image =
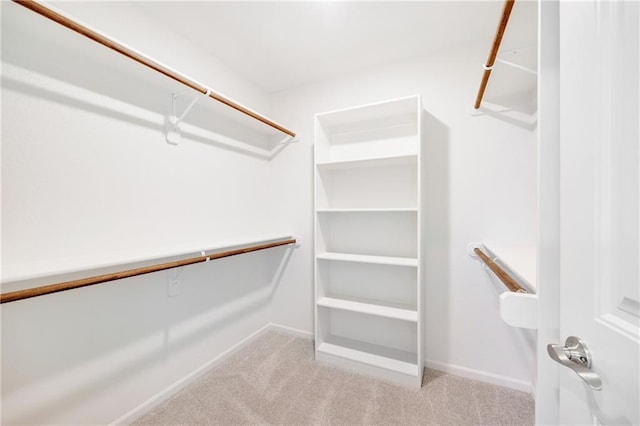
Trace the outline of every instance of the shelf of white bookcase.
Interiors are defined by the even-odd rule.
[[[400,373],[414,378],[418,375],[419,369],[416,363],[417,358],[416,354],[382,346],[334,336],[329,336],[316,349],[317,353],[333,356]]]
[[[413,310],[380,305],[378,304],[364,303],[345,299],[330,297],[321,297],[317,302],[318,306],[355,312],[384,317],[394,319],[413,322],[417,322],[417,311]]]
[[[372,157],[346,160],[323,162],[318,162],[317,165],[320,170],[343,169],[348,169],[374,167],[391,166],[417,164],[417,154],[412,155],[389,156],[381,157]]]
[[[417,213],[418,209],[416,208],[324,208],[315,210],[319,213],[397,213]]]
[[[417,267],[418,263],[417,258],[397,257],[382,256],[366,255],[362,255],[345,253],[325,252],[317,255],[316,258],[320,260],[329,260],[351,262],[392,265],[399,266]]]

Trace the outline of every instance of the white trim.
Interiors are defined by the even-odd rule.
[[[299,329],[274,323],[270,323],[266,326],[268,330],[279,332],[297,337],[303,338],[309,340],[313,340],[313,334],[312,332]]]
[[[127,425],[132,423],[139,418],[177,393],[185,387],[194,382],[216,366],[241,349],[254,339],[271,328],[271,324],[267,324],[262,327],[201,366],[197,368],[182,378],[178,380],[117,419],[110,423],[112,425]]]
[[[528,381],[514,379],[504,376],[490,373],[483,371],[460,366],[452,364],[429,360],[424,360],[424,367],[444,372],[453,375],[466,378],[484,382],[528,393],[533,394],[534,390],[532,383]]]

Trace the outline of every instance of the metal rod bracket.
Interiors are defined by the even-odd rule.
[[[469,243],[467,249],[469,256],[480,261],[486,269],[488,269],[499,278],[510,291],[516,293],[528,293],[528,291],[523,287],[501,267],[495,262],[499,259],[495,255],[493,259],[485,253],[487,250],[482,244],[476,243]]]
[[[171,114],[167,117],[166,141],[173,145],[177,145],[181,142],[181,137],[179,125],[195,105],[201,98],[201,95],[196,96],[185,109],[180,116],[177,116],[176,111],[176,103],[177,95],[173,92],[171,95]],[[211,90],[209,88],[203,96],[207,97],[211,94]]]

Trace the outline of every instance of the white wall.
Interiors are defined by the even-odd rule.
[[[536,132],[499,114],[475,116],[470,115],[481,75],[486,46],[476,46],[362,72],[328,81],[274,94],[274,114],[298,130],[302,146],[283,153],[274,163],[287,205],[292,207],[280,213],[279,219],[303,231],[301,237],[306,240],[312,239],[313,201],[312,189],[313,117],[315,113],[420,93],[427,116],[425,130],[428,143],[424,150],[428,158],[424,184],[427,209],[425,230],[426,246],[425,296],[426,320],[426,365],[524,390],[530,390],[535,339],[531,333],[507,326],[498,315],[498,295],[502,288],[494,286],[479,264],[467,255],[467,243],[485,241],[500,254],[498,247],[508,247],[512,254],[531,254],[530,263],[535,267],[536,229]],[[301,260],[290,264],[275,295],[272,316],[273,322],[304,330],[312,330],[313,301],[312,284],[313,253],[310,244],[300,248]]]
[[[161,124],[171,92],[155,90],[163,85],[156,75],[11,2],[2,2],[2,278],[40,275],[186,249],[204,249],[227,241],[246,240],[283,231],[273,223],[271,180],[272,163],[207,140],[186,140],[176,147],[166,144]],[[181,275],[182,295],[167,297],[167,272],[162,272],[53,295],[2,305],[2,424],[103,424],[115,420],[202,366],[269,322],[270,296],[276,283],[276,269],[286,257],[287,249],[276,249],[185,268]],[[226,69],[221,63],[138,11],[132,3],[59,3],[65,11],[267,115],[269,96]],[[3,291],[80,276],[75,273],[3,286]],[[203,122],[209,112],[197,105],[192,118]],[[220,124],[209,118],[210,131]]]

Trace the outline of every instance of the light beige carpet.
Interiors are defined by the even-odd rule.
[[[259,337],[201,378],[138,420],[135,424],[144,425],[250,425],[282,424],[291,425],[437,425],[534,425],[534,402],[529,394],[497,386],[458,377],[427,369],[421,390],[410,389],[367,377],[346,372],[313,361],[313,341],[268,331]]]

